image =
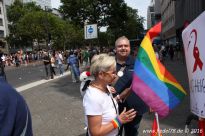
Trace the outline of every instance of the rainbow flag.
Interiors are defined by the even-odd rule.
[[[149,30],[144,38],[138,51],[138,53],[135,64],[133,78],[132,86],[132,90],[153,110],[158,113],[160,117],[164,117],[168,115],[173,108],[177,106],[184,97],[186,94],[185,90],[182,87],[176,80],[160,62],[156,57],[155,53],[152,46],[152,42],[153,38],[157,36],[161,31],[161,22],[159,22],[159,23]]]

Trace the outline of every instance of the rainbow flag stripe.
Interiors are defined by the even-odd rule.
[[[159,114],[159,116],[164,117],[168,115],[172,109],[178,105],[184,97],[186,94],[185,90],[182,87],[166,68],[164,67],[156,57],[155,53],[152,46],[152,39],[158,35],[161,31],[161,22],[160,22],[148,31],[142,42],[140,47],[138,51],[138,53],[135,64],[133,78],[132,86],[132,90],[153,110]]]

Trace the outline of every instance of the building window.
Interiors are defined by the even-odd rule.
[[[4,19],[0,18],[0,26],[3,26],[3,20]]]
[[[0,30],[0,38],[3,38],[4,36],[4,31],[2,30]]]

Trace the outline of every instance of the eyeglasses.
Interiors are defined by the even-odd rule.
[[[109,72],[105,72],[103,73],[114,75],[116,75],[117,72],[115,71],[111,72],[107,71]]]

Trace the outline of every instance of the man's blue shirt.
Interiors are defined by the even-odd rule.
[[[130,87],[132,83],[134,68],[135,60],[130,54],[125,62],[126,63],[122,65],[118,63],[117,62],[116,69],[118,71],[123,67],[125,66],[125,68],[123,72],[124,73],[122,77],[119,78],[114,87],[119,95],[125,89]],[[129,108],[134,108],[138,113],[136,114],[140,114],[140,115],[147,111],[148,109],[147,105],[146,105],[132,90],[130,94],[126,99],[126,103]]]
[[[13,88],[2,79],[0,79],[0,136],[19,136],[24,133],[23,132],[25,129],[25,133],[24,136],[32,136],[32,127],[31,116],[28,108],[22,96]]]

